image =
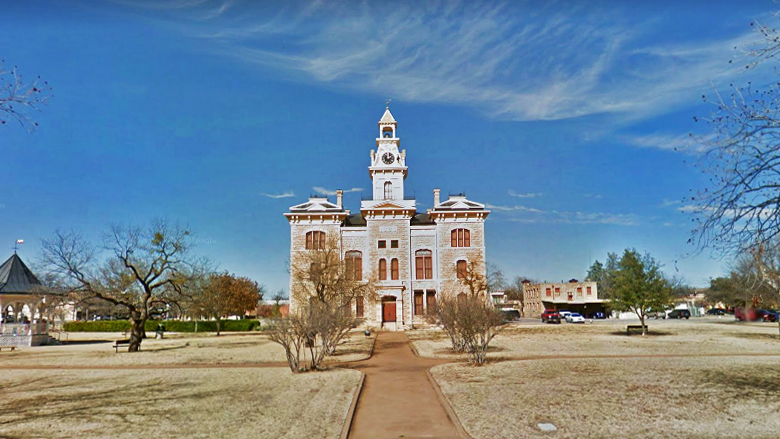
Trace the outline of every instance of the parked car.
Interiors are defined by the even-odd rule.
[[[751,322],[762,320],[763,315],[758,312],[760,310],[753,308],[735,308],[734,316],[737,321],[753,321]]]
[[[508,310],[510,309],[506,310],[501,310],[502,317],[505,322],[511,321],[515,321],[520,319],[520,315],[519,310],[514,309]]]
[[[585,318],[581,315],[578,313],[569,313],[565,318],[568,323],[583,323],[585,322]]]
[[[726,313],[726,311],[722,309],[718,308],[713,308],[706,311],[707,316],[708,315],[719,315],[717,316],[725,315]]]
[[[559,323],[561,322],[561,318],[559,313],[555,310],[546,310],[542,313],[541,317],[542,323]]]
[[[657,310],[649,309],[647,313],[647,318],[651,317],[657,319],[661,318],[662,319],[666,319],[667,317],[667,311],[663,310]]]
[[[565,320],[565,319],[567,315],[571,314],[571,312],[567,310],[559,310],[558,312],[560,316],[560,318]]]
[[[685,309],[675,309],[668,313],[667,317],[671,319],[674,318],[679,319],[686,318],[684,319],[689,319],[691,315],[690,311]]]
[[[765,322],[777,322],[778,316],[776,311],[772,310],[759,309],[757,311],[761,317],[761,320]]]
[[[589,315],[589,318],[594,319],[605,319],[606,317],[605,313],[601,312],[594,312]]]

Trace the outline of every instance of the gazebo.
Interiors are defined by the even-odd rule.
[[[46,294],[41,288],[41,283],[28,267],[24,263],[15,251],[14,254],[0,266],[0,347],[11,346],[33,346],[48,342],[48,332],[47,321],[35,321],[36,315],[43,316],[43,307],[46,301]]]

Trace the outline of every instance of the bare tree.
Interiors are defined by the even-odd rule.
[[[146,230],[136,226],[113,225],[105,236],[102,247],[107,254],[107,258],[101,259],[102,254],[79,234],[75,232],[62,233],[58,230],[52,238],[42,240],[43,253],[42,258],[50,273],[57,275],[70,290],[84,298],[96,298],[127,309],[132,326],[129,352],[138,351],[145,335],[144,326],[152,311],[160,307],[166,307],[177,299],[188,279],[187,275],[192,263],[189,254],[192,238],[189,231],[175,224],[170,224],[163,220],[154,220]]]
[[[723,251],[722,255],[730,253],[743,253],[756,246],[767,246],[779,242],[775,239],[780,231],[780,138],[780,83],[773,81],[764,86],[755,86],[750,81],[743,85],[731,84],[729,93],[725,95],[716,90],[712,96],[702,96],[704,101],[713,106],[708,116],[693,118],[708,125],[711,134],[699,138],[702,149],[697,165],[709,178],[710,184],[690,198],[690,208],[695,224],[690,241],[700,250],[708,247],[714,250]],[[744,50],[747,71],[766,61],[773,60],[780,51],[780,32],[772,27],[752,22],[760,38]]]
[[[40,111],[41,106],[46,104],[51,96],[51,90],[47,82],[38,77],[30,81],[26,81],[15,66],[11,69],[5,68],[5,60],[0,60],[0,124],[4,125],[10,120],[15,119],[29,131],[33,131],[39,125],[27,114],[27,110]]]
[[[350,330],[359,324],[361,320],[355,317],[352,311],[353,302],[359,297],[371,302],[376,299],[372,281],[363,279],[361,268],[354,264],[348,263],[343,259],[337,238],[331,238],[320,248],[298,252],[292,256],[290,261],[291,289],[290,295],[291,303],[289,318],[278,320],[272,324],[269,332],[271,340],[282,345],[287,355],[288,364],[293,372],[318,369],[326,356],[334,354],[337,346]],[[310,361],[305,367],[301,360],[304,349],[308,349]]]
[[[442,291],[433,311],[428,319],[439,323],[450,338],[453,350],[457,352],[465,351],[470,363],[480,365],[485,362],[488,346],[493,339],[501,330],[503,323],[503,317],[500,311],[490,301],[488,290],[489,283],[480,259],[467,264],[465,271],[458,273],[462,288],[457,288],[450,291]]]

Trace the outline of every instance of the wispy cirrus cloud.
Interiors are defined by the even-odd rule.
[[[189,3],[191,12],[171,21],[183,31],[206,42],[202,45],[218,54],[269,67],[294,80],[324,84],[335,88],[365,91],[414,102],[445,103],[473,106],[493,118],[513,120],[555,120],[607,113],[633,121],[681,108],[682,103],[690,105],[713,82],[742,69],[726,61],[734,56],[733,48],[756,38],[751,33],[685,43],[656,43],[661,28],[656,18],[644,18],[622,8],[572,5],[562,8],[542,8],[537,3],[445,2],[394,3],[306,2],[259,7],[248,1],[241,5],[231,2],[178,1],[150,3],[154,9],[171,2],[179,12]],[[636,139],[637,144],[652,141]],[[670,145],[663,141],[653,145]]]
[[[289,191],[281,194],[275,194],[261,193],[260,195],[270,198],[275,199],[287,198],[294,197],[295,195],[293,191]]]
[[[321,194],[322,195],[327,195],[331,196],[337,194],[337,190],[330,190],[323,187],[313,187],[312,189],[317,193]],[[343,193],[358,192],[360,192],[364,190],[361,188],[352,188],[347,190],[343,190]]]
[[[567,224],[607,224],[623,226],[636,226],[640,224],[640,219],[638,215],[632,214],[618,214],[599,212],[591,212],[547,210],[542,210],[518,205],[510,206],[492,205],[487,203],[486,207],[494,211],[508,215],[508,220],[517,222],[530,223]]]
[[[522,198],[533,198],[540,197],[544,194],[542,193],[518,193],[512,189],[508,189],[508,194],[513,197]]]

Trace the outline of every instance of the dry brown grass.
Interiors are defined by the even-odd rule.
[[[286,361],[283,347],[270,341],[266,336],[258,333],[244,334],[224,334],[218,338],[211,334],[175,334],[159,341],[152,338],[143,341],[140,352],[128,354],[126,346],[116,353],[112,345],[115,340],[123,339],[122,334],[104,333],[70,333],[68,344],[56,346],[41,346],[20,349],[14,352],[0,351],[0,367],[14,365],[106,366],[141,365],[266,363]],[[353,331],[350,335],[339,347],[335,356],[326,359],[326,364],[334,364],[367,358],[374,338],[368,339],[359,331]]]
[[[360,372],[340,369],[323,372],[293,375],[287,368],[238,369],[232,368],[211,369],[120,371],[95,370],[85,371],[4,371],[0,378],[0,437],[13,438],[203,438],[226,437],[294,438],[338,438],[360,376]]]
[[[625,324],[637,324],[637,321],[601,321],[593,324],[529,325],[509,326],[491,342],[488,358],[497,359],[501,358],[508,359],[552,355],[624,355],[679,354],[762,353],[780,353],[780,341],[776,324],[768,323],[747,324],[734,322],[730,319],[709,318],[686,321],[650,320],[648,324],[651,332],[645,338],[638,334],[625,336]],[[421,356],[458,359],[464,355],[451,353],[449,340],[441,330],[420,330],[407,333]]]
[[[716,358],[594,359],[505,361],[478,368],[460,364],[449,364],[436,367],[432,372],[465,428],[475,439],[488,438],[548,437],[565,438],[779,438],[777,414],[780,407],[780,365],[777,358],[730,357]],[[541,422],[551,422],[559,428],[555,433],[542,433],[536,425]]]

